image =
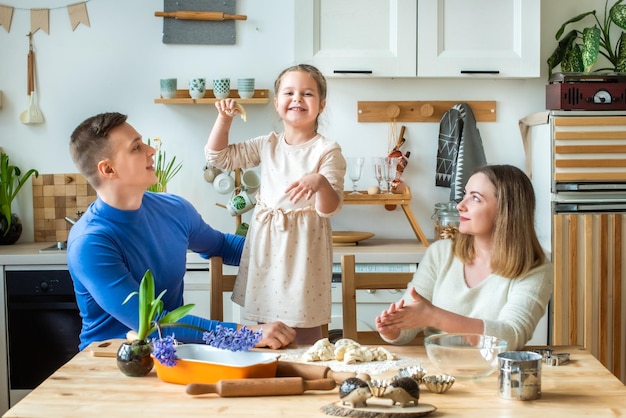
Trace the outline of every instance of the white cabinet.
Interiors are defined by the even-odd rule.
[[[418,4],[417,77],[466,77],[477,76],[499,78],[540,77],[540,0],[419,0]]]
[[[296,0],[295,5],[295,62],[316,65],[327,77],[354,76],[395,77],[416,76],[416,40],[417,0]]]

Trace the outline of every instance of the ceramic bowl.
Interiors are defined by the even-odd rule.
[[[458,333],[456,334],[442,334],[432,335],[426,338],[424,343],[428,357],[434,366],[442,372],[458,379],[477,379],[491,375],[498,367],[498,354],[507,350],[507,341],[493,336],[478,334]]]
[[[200,383],[211,384],[226,379],[257,378],[275,377],[277,368],[279,355],[275,353],[248,351],[241,351],[235,352],[219,349],[203,344],[184,344],[176,347],[176,354],[179,359],[174,367],[165,366],[154,360],[157,377],[164,382],[179,384]]]

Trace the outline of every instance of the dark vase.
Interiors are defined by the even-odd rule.
[[[133,377],[139,377],[144,376],[152,370],[154,364],[153,359],[151,356],[152,349],[150,344],[142,340],[135,340],[131,342],[123,342],[117,352],[117,366],[125,375]]]
[[[20,238],[22,231],[22,224],[20,218],[15,214],[11,214],[11,226],[7,229],[7,222],[4,216],[0,215],[0,245],[9,245],[13,244]]]

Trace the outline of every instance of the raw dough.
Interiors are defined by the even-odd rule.
[[[396,360],[396,355],[381,347],[376,347],[372,348],[364,346],[353,340],[349,339],[340,339],[334,345],[326,338],[317,341],[309,350],[308,348],[303,357],[306,362],[335,360],[342,361],[347,364],[353,364],[359,362],[381,361],[388,360]]]

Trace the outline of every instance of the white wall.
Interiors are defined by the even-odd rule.
[[[75,2],[67,0],[2,0],[0,4],[16,7],[10,33],[0,27],[0,89],[4,96],[0,115],[0,146],[9,154],[12,163],[23,169],[36,168],[41,174],[77,172],[68,154],[69,135],[77,124],[89,116],[106,111],[118,111],[129,115],[129,122],[146,138],[160,136],[168,152],[184,162],[183,170],[168,186],[168,191],[182,195],[192,201],[210,224],[225,231],[234,231],[234,219],[214,203],[225,203],[225,197],[216,193],[203,179],[203,145],[217,113],[212,105],[195,106],[153,104],[158,94],[159,77],[179,77],[179,88],[186,88],[187,79],[194,77],[256,77],[258,87],[271,89],[276,75],[285,67],[293,64],[293,33],[293,0],[238,1],[237,13],[248,15],[248,21],[236,22],[237,44],[228,46],[166,45],[161,42],[162,20],[153,16],[154,11],[162,10],[162,3],[154,0],[90,0],[87,4],[91,27],[80,25],[72,32],[65,6]],[[357,123],[357,100],[497,100],[497,123],[478,123],[488,160],[493,163],[510,163],[523,168],[525,161],[517,121],[530,113],[544,110],[547,69],[543,64],[541,78],[528,80],[330,79],[328,103],[321,131],[341,143],[346,156],[382,156],[386,151],[389,125],[382,123]],[[431,215],[434,203],[448,200],[449,189],[434,187],[438,123],[407,123],[405,151],[411,151],[411,158],[404,177],[414,194],[413,209],[427,236],[433,236]],[[388,212],[379,207],[346,206],[332,221],[336,230],[366,230],[387,238],[412,238],[413,234],[401,211]],[[26,61],[30,20],[28,8],[50,7],[50,35],[38,30],[34,37],[39,105],[46,119],[42,125],[22,125],[18,116],[26,107]],[[595,5],[599,12],[603,11],[604,0],[542,0],[542,63],[556,46],[554,35],[561,23],[578,13],[589,10]],[[241,140],[280,128],[273,105],[247,106],[248,123],[236,119],[231,134],[232,140]],[[25,228],[20,242],[33,241],[31,189],[27,184],[12,208],[22,219]],[[360,188],[374,183],[370,165]]]

